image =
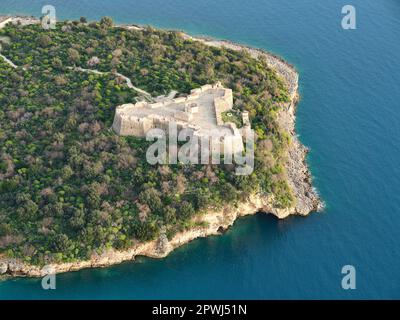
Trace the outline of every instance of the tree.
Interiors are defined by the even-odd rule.
[[[79,230],[84,226],[85,222],[85,213],[83,209],[75,209],[73,214],[70,220],[69,219],[70,224],[74,229]]]
[[[100,21],[100,25],[105,28],[109,28],[113,26],[113,22],[112,18],[108,17],[102,17]]]
[[[40,45],[40,46],[44,48],[49,46],[51,42],[51,38],[48,35],[44,34],[46,35],[41,35],[38,40]]]
[[[68,55],[70,62],[73,62],[71,63],[75,64],[80,60],[80,56],[79,52],[76,49],[70,48],[68,50]]]
[[[194,215],[195,211],[191,203],[187,202],[188,201],[183,201],[178,207],[177,211],[179,216],[179,217],[186,220],[190,218]]]
[[[176,210],[175,208],[170,206],[167,206],[163,209],[164,213],[164,219],[167,224],[172,224],[176,223]]]
[[[67,235],[66,235],[62,233],[54,236],[52,243],[53,250],[56,252],[62,252],[66,250],[70,244],[70,241]]]
[[[59,86],[65,86],[68,82],[68,80],[64,77],[65,76],[60,75],[56,76],[54,80],[56,85]]]
[[[150,188],[143,191],[139,194],[139,201],[144,204],[147,204],[153,213],[159,213],[162,209],[163,206],[159,191],[153,188]]]
[[[56,57],[55,57],[52,62],[52,66],[57,69],[60,69],[61,68],[63,64],[62,65],[62,60],[60,58]]]

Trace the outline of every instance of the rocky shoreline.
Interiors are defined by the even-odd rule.
[[[246,50],[254,57],[262,56],[267,62],[288,84],[291,102],[284,106],[279,116],[279,121],[282,126],[291,136],[291,140],[286,167],[289,184],[296,198],[296,204],[293,208],[281,209],[273,206],[271,197],[261,194],[253,195],[246,201],[236,206],[227,206],[221,210],[209,212],[194,219],[198,222],[205,222],[207,226],[194,228],[177,234],[169,241],[164,234],[159,239],[144,243],[140,243],[127,250],[122,251],[110,250],[98,256],[93,256],[90,260],[49,265],[42,269],[41,267],[24,263],[18,260],[0,256],[0,274],[11,276],[41,277],[49,273],[59,273],[75,271],[86,268],[104,267],[135,259],[136,256],[145,256],[153,258],[163,258],[176,248],[185,244],[197,238],[220,234],[231,226],[240,217],[261,212],[270,213],[282,220],[290,215],[307,215],[311,212],[322,210],[323,204],[312,185],[312,178],[306,162],[308,149],[299,142],[295,129],[295,118],[296,106],[299,99],[298,90],[298,74],[294,68],[279,57],[264,51],[236,44],[228,41],[203,38],[195,38],[182,33],[185,38],[199,41],[212,46],[223,46],[235,50]],[[122,27],[140,29],[141,27],[133,25]]]
[[[270,212],[279,218],[284,218],[291,214],[295,214],[304,216],[314,211],[320,211],[325,207],[316,191],[312,186],[312,176],[307,164],[306,159],[309,149],[303,145],[299,140],[295,129],[296,111],[297,105],[300,99],[298,90],[299,76],[294,66],[291,65],[280,57],[261,49],[254,48],[247,46],[238,44],[225,40],[218,40],[206,37],[195,37],[182,33],[183,37],[190,40],[199,41],[207,45],[217,47],[225,47],[234,50],[244,50],[250,53],[251,57],[265,59],[268,65],[277,72],[278,75],[283,78],[287,85],[291,99],[291,102],[285,105],[278,117],[279,124],[291,135],[291,144],[289,149],[288,158],[286,165],[286,169],[288,177],[288,181],[296,199],[296,205],[293,209],[286,212],[282,211],[270,210]],[[268,212],[260,208],[260,212]]]

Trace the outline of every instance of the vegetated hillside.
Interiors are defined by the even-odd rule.
[[[192,217],[211,208],[246,199],[249,194],[258,191],[275,194],[276,206],[287,207],[293,205],[293,198],[287,184],[283,164],[289,140],[288,134],[280,130],[275,120],[277,110],[290,99],[284,84],[263,61],[253,59],[245,52],[208,47],[201,43],[183,39],[179,32],[155,30],[149,27],[142,30],[129,30],[113,26],[110,18],[103,18],[99,23],[88,23],[84,20],[58,23],[56,30],[43,30],[40,25],[20,26],[8,26],[0,31],[0,36],[8,36],[12,42],[3,45],[2,53],[20,68],[14,69],[0,59],[0,252],[38,264],[85,259],[108,248],[126,248],[136,242],[153,239],[165,232],[169,238],[177,232],[193,226]],[[146,162],[145,155],[148,142],[134,137],[119,137],[110,129],[116,105],[135,101],[137,93],[126,86],[124,80],[110,73],[106,75],[91,74],[70,70],[73,65],[103,71],[116,71],[130,78],[134,85],[156,96],[174,90],[185,93],[204,84],[219,81],[234,91],[235,109],[248,111],[257,136],[255,171],[251,176],[236,176],[233,165],[193,165],[151,166]]]

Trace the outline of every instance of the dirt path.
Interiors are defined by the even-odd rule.
[[[13,68],[15,69],[19,67],[16,65],[10,60],[6,57],[0,53],[0,57],[8,64]]]
[[[148,96],[146,97],[151,97],[151,94],[139,88],[135,87],[132,83],[131,79],[117,72],[103,72],[93,69],[86,69],[79,67],[67,67],[68,69],[82,72],[91,73],[99,75],[103,75],[111,73],[124,79],[128,87],[129,88],[134,90],[143,95]]]

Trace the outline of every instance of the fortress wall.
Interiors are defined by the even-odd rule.
[[[137,136],[139,132],[132,127],[135,125],[137,124],[135,122],[131,120],[127,121],[126,117],[121,116],[121,124],[119,134],[123,136],[135,133]]]
[[[195,100],[199,98],[199,94],[195,93],[197,94],[192,94],[188,96],[187,97],[186,101],[191,101]]]
[[[165,131],[166,134],[168,134],[170,121],[168,119],[160,117],[153,119],[153,128],[158,128]]]
[[[180,97],[173,99],[173,102],[179,104],[177,103],[182,103],[186,101],[186,97]]]
[[[233,141],[233,144],[232,142],[233,149],[234,150],[232,150],[234,154],[240,154],[245,150],[244,147],[244,143],[243,139],[241,135],[236,135],[232,137]]]
[[[178,104],[198,99],[200,94],[207,91],[212,90],[214,91],[210,93],[216,94],[218,90],[221,90],[222,86],[220,83],[218,83],[214,85],[204,85],[200,88],[192,89],[190,94],[188,96],[175,98],[169,101],[165,101],[161,103],[164,106],[174,103]],[[232,90],[230,89],[224,89],[225,93],[224,92],[224,97],[227,101],[232,100],[232,106],[233,104],[233,99]],[[156,103],[156,107],[158,107],[160,103]]]
[[[142,125],[140,125],[140,127],[142,131],[142,136],[145,136],[148,131],[153,128],[154,128],[154,120],[151,118],[141,118]]]
[[[212,89],[216,89],[220,87],[219,86],[215,86],[207,84],[208,85],[204,85],[199,88],[193,89],[191,91],[191,96],[192,94],[197,95],[201,93],[205,92]]]
[[[202,92],[206,92],[205,91],[213,89],[213,86],[208,84],[201,87]]]
[[[123,116],[121,117],[121,121],[120,130],[118,131],[116,130],[118,134],[123,136],[132,135],[142,137],[144,137],[146,132],[152,128],[153,124],[153,120],[148,118],[139,118],[131,116]]]
[[[222,125],[224,124],[222,120],[222,113],[231,110],[233,106],[233,97],[232,90],[230,89],[224,89],[224,95],[221,97],[216,97],[214,100],[215,110],[217,122],[217,125]]]
[[[114,131],[118,134],[120,134],[121,130],[121,117],[116,111],[116,115],[115,115],[112,127]]]
[[[240,153],[244,150],[243,143],[243,139],[240,131],[237,127],[235,123],[229,122],[224,125],[228,128],[233,132],[233,136],[228,137],[231,139],[230,143],[233,145],[229,146],[231,145],[228,143],[229,147],[231,147],[231,152],[236,153]]]
[[[178,132],[184,129],[193,129],[192,127],[185,122],[181,121],[177,121],[176,124],[177,124],[177,128]]]
[[[247,127],[251,125],[250,124],[249,113],[247,111],[243,111],[245,112],[242,112],[242,118],[243,126]]]
[[[149,105],[148,103],[144,101],[140,101],[133,105],[133,107],[148,107]],[[132,107],[132,105],[124,105],[127,106]]]
[[[211,154],[219,153],[220,156],[224,154],[224,139],[213,139],[212,136],[207,135],[203,134],[199,134],[198,132],[194,132],[194,136],[198,137],[198,142],[200,147],[199,154],[199,161],[201,162],[203,158],[208,162],[211,158]],[[207,154],[207,150],[208,152],[208,157]]]
[[[199,106],[197,105],[193,106],[189,106],[189,108],[188,112],[192,113],[192,114],[200,112],[199,111]]]
[[[200,88],[195,88],[197,89],[192,89],[191,91],[191,95],[197,95],[201,93],[202,91],[202,89]]]
[[[181,111],[178,111],[174,113],[174,116],[176,119],[188,122],[192,120],[193,116],[191,113],[189,113]]]
[[[214,103],[217,125],[221,126],[225,126],[225,130],[230,130],[231,133],[226,135],[226,137],[221,136],[218,141],[214,140],[208,142],[210,148],[217,150],[222,154],[227,147],[227,152],[242,152],[243,146],[241,132],[233,123],[224,124],[222,120],[222,113],[232,109],[233,105],[233,94],[231,89],[225,89],[220,83],[213,85],[205,85],[200,88],[192,90],[190,95],[152,104],[142,101],[135,104],[127,104],[117,107],[113,124],[113,128],[117,134],[125,136],[130,135],[145,137],[147,132],[153,128],[158,128],[164,130],[168,135],[170,121],[175,121],[178,130],[187,129],[193,130],[195,135],[198,135],[198,131],[202,128],[190,123],[193,117],[193,113],[200,112],[202,107],[193,102],[200,98],[200,93],[207,91],[208,92],[215,95]],[[181,104],[187,102],[185,108],[186,112],[180,111],[175,112],[173,119],[166,116],[150,114],[148,117],[143,117],[129,116],[128,110],[136,108],[158,108],[167,106],[174,103]]]
[[[223,88],[222,83],[219,81],[211,86],[213,87],[211,88],[216,89]]]
[[[159,108],[165,105],[166,104],[162,102],[158,102],[156,103],[150,104],[149,107],[153,109],[158,108]]]
[[[222,119],[222,115],[221,112],[217,112],[216,110],[216,118],[217,124],[218,126],[222,126],[224,123]]]
[[[201,148],[207,148],[211,152],[219,153],[222,156],[225,152],[228,157],[238,153],[242,153],[244,150],[243,140],[241,134],[236,125],[232,123],[228,123],[216,136],[212,136],[212,133],[204,133],[194,132],[194,136],[197,136],[200,144]],[[223,131],[227,131],[224,133]],[[231,134],[233,131],[233,135]]]
[[[216,97],[214,101],[216,109],[217,112],[221,112],[221,113],[232,109],[233,105],[233,99],[232,90],[228,89],[226,89],[223,96],[221,97]]]

